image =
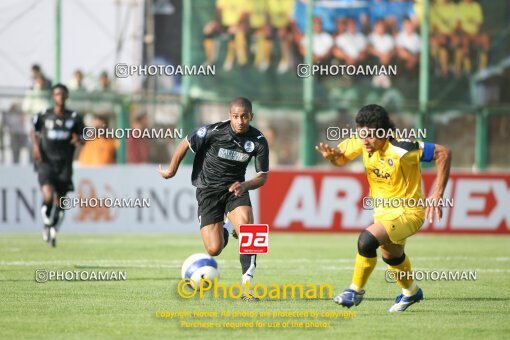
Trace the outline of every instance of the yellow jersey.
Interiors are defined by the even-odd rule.
[[[246,11],[247,7],[244,1],[234,0],[217,0],[216,7],[221,10],[221,22],[223,26],[230,26],[238,24],[244,12]]]
[[[480,26],[483,22],[483,14],[482,9],[480,4],[476,2],[469,3],[461,2],[458,6],[459,19],[462,30],[469,34],[477,34],[479,30]]]
[[[442,2],[444,0],[439,0],[431,6],[430,12],[431,22],[432,26],[436,28],[439,32],[445,34],[449,34],[454,33],[457,25],[458,19],[458,8],[456,4],[451,2],[446,3]]]
[[[268,6],[269,4],[269,13],[272,26],[276,28],[280,28],[285,26],[289,24],[293,13],[295,4],[295,0],[278,0],[276,1],[269,1]]]
[[[423,152],[423,143],[406,140],[387,139],[382,149],[372,153],[368,153],[362,144],[361,140],[355,137],[343,141],[338,145],[338,149],[343,152],[345,157],[351,160],[362,154],[366,174],[370,189],[370,196],[374,199],[385,199],[391,202],[394,199],[406,199],[399,202],[417,201],[424,200],[422,189],[422,181],[420,163]],[[409,206],[405,204],[401,204],[397,206],[381,205],[374,205],[374,218],[377,220],[383,216],[386,218],[396,218],[401,215],[406,211],[412,210],[419,211],[425,208],[421,206]]]
[[[256,29],[260,28],[266,24],[268,15],[268,5],[266,0],[249,0],[247,4],[247,11],[249,14],[249,24],[252,29]]]

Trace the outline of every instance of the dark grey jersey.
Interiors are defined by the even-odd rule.
[[[244,182],[247,165],[254,156],[255,159],[255,168],[258,173],[265,173],[269,171],[269,150],[267,142],[262,133],[257,129],[251,126],[247,132],[241,135],[236,135],[231,128],[230,121],[225,121],[201,127],[186,137],[190,148],[195,154],[192,176],[192,184],[198,188],[214,187],[223,188],[227,187],[237,181]]]
[[[76,133],[80,139],[83,136],[84,124],[82,116],[75,112],[64,110],[64,114],[57,116],[52,109],[48,109],[47,111],[39,113],[34,118],[33,122],[35,131],[40,135],[40,146],[42,162],[68,162],[72,163],[75,149],[74,145],[70,143],[72,137],[72,133]]]

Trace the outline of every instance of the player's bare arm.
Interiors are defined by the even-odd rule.
[[[433,159],[435,161],[437,172],[436,182],[431,198],[434,202],[438,202],[443,196],[448,180],[451,166],[451,162],[452,154],[451,150],[444,146],[436,144],[435,147]],[[435,215],[437,222],[442,218],[442,210],[440,206],[436,206],[432,207],[426,207],[425,218],[432,224]]]
[[[334,148],[326,144],[322,143],[321,143],[315,147],[315,150],[319,152],[324,158],[328,160],[334,165],[338,166],[342,166],[348,163],[349,159],[344,156],[344,152],[343,152],[336,148]]]
[[[39,146],[39,138],[35,131],[33,129],[31,132],[32,149],[33,159],[36,161],[40,161],[41,159],[41,154]]]
[[[229,188],[229,192],[234,192],[235,196],[240,196],[245,192],[249,190],[253,190],[258,188],[264,185],[267,179],[267,173],[258,173],[255,177],[250,180],[243,182],[236,182],[232,184]]]
[[[182,160],[185,156],[187,152],[188,148],[188,141],[184,138],[179,144],[174,154],[168,167],[169,168],[163,171],[162,166],[160,163],[158,171],[163,178],[168,179],[174,177]]]

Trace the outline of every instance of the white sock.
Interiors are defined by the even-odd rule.
[[[402,291],[405,296],[411,296],[415,294],[418,288],[418,287],[414,281],[413,282],[409,288],[405,289],[403,287]]]
[[[362,291],[362,287],[359,287],[353,283],[351,283],[349,287],[349,289],[355,290],[356,292],[360,292]]]

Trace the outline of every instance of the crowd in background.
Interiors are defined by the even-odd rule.
[[[421,49],[420,25],[423,14],[422,1],[400,0],[316,0],[313,12],[313,44],[312,48],[314,63],[328,64],[332,63],[357,65],[362,64],[399,64],[399,76],[414,76],[418,68]],[[262,73],[270,70],[281,74],[296,71],[295,65],[302,62],[307,48],[304,37],[306,16],[306,0],[216,0],[213,18],[203,28],[203,39],[202,43],[207,64],[219,64],[227,72],[240,67],[253,67]],[[488,64],[490,43],[488,34],[484,30],[484,20],[482,6],[475,0],[432,0],[430,11],[430,55],[432,62],[432,72],[439,77],[452,77],[484,68]],[[1,163],[6,163],[4,151],[7,145],[10,152],[9,163],[19,163],[23,150],[30,152],[31,117],[51,106],[50,91],[52,82],[44,73],[39,65],[32,65],[30,87],[23,100],[12,104],[1,115],[0,143]],[[72,78],[64,82],[70,90],[72,99],[82,95],[87,100],[100,94],[116,93],[107,71],[92,75],[76,69]],[[173,145],[138,139],[127,139],[126,144],[127,163],[165,162]],[[291,142],[281,143],[283,136],[292,135],[300,125],[280,124],[289,128],[286,134],[267,122],[264,131],[271,146],[278,151],[271,155],[273,164],[291,165],[296,163],[299,151]],[[114,164],[118,159],[118,142],[111,140],[100,139],[86,143],[76,160],[82,165]],[[69,109],[86,114],[86,125],[96,127],[118,126],[113,109],[85,110],[76,101],[68,103]],[[153,127],[156,123],[141,109],[135,108],[129,115],[130,128],[142,128]],[[390,83],[385,79],[371,84],[387,87]]]
[[[1,122],[0,139],[3,150],[5,132],[8,132],[12,163],[17,164],[21,162],[20,157],[24,148],[30,155],[31,146],[30,135],[32,128],[32,119],[38,112],[43,112],[52,107],[51,92],[52,81],[44,73],[40,65],[34,64],[31,69],[31,84],[21,104],[13,103],[1,116]],[[102,137],[89,141],[82,146],[77,154],[77,162],[83,166],[96,166],[116,163],[118,144],[116,140]],[[69,90],[72,97],[80,99],[94,93],[102,95],[113,93],[112,83],[106,71],[100,73],[94,85],[89,89],[85,84],[85,78],[82,70],[76,70],[72,78],[65,84]],[[91,113],[78,110],[73,103],[67,105],[69,110],[75,110],[85,115],[85,121],[88,127],[101,128],[107,128],[115,124],[115,114],[110,110],[99,110]],[[126,145],[126,155],[128,163],[149,163],[149,152],[150,146],[147,140],[141,139],[128,139]],[[149,128],[148,116],[144,111],[133,115],[130,128]],[[6,154],[2,152],[2,159]]]
[[[423,3],[419,0],[317,0],[314,4],[313,17],[313,63],[340,63],[349,64],[372,63],[386,65],[391,63],[403,65],[402,72],[415,72],[421,48],[420,24],[423,13]],[[302,61],[307,48],[304,36],[307,0],[217,0],[215,12],[211,21],[206,24],[203,30],[203,46],[206,64],[219,63],[220,49],[225,48],[223,69],[229,71],[235,66],[245,67],[251,64],[261,72],[266,72],[273,64],[278,73],[286,73]],[[483,9],[476,0],[432,0],[430,11],[430,56],[435,63],[436,73],[440,76],[459,76],[462,72],[471,73],[475,68],[482,69],[488,65],[489,35],[483,31]]]

